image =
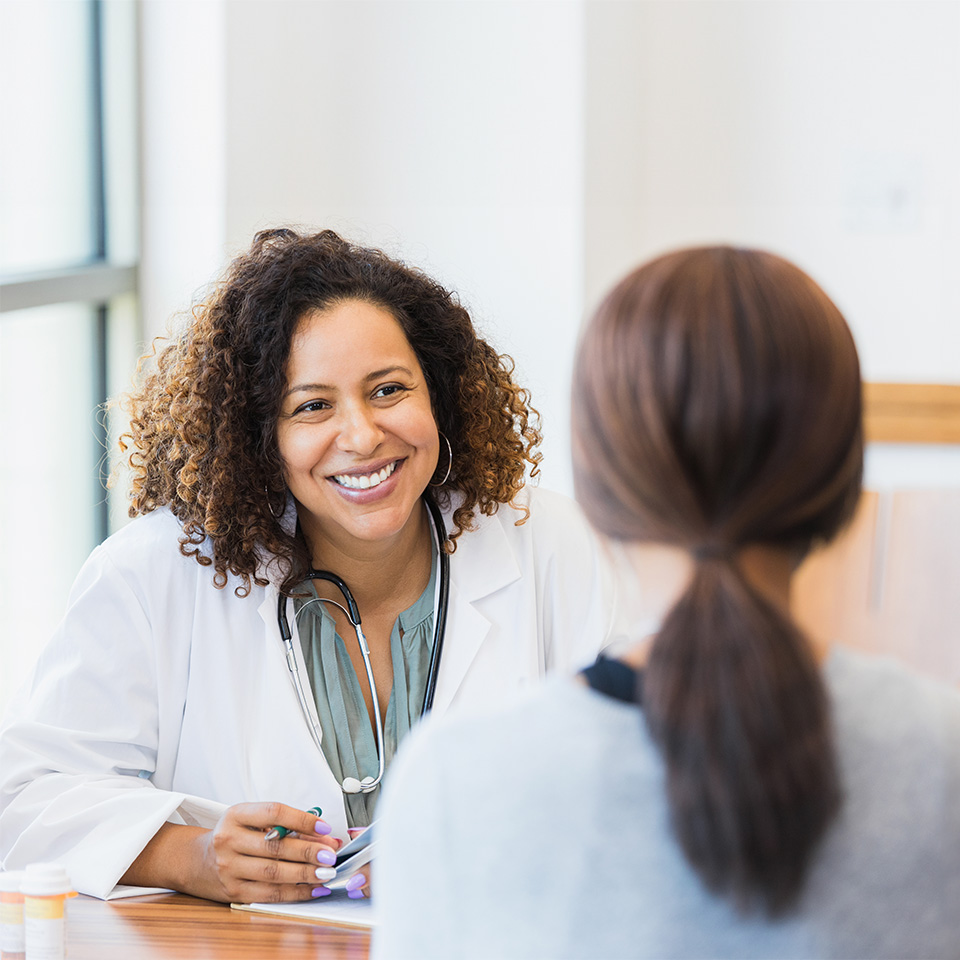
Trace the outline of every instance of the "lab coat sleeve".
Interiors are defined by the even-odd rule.
[[[177,719],[168,704],[161,708],[160,686],[171,673],[187,667],[177,663],[177,651],[156,643],[141,599],[102,546],[91,555],[72,588],[67,614],[39,659],[32,677],[13,704],[0,732],[0,851],[5,869],[17,869],[37,860],[62,862],[79,892],[105,898],[149,840],[167,819],[205,824],[215,820],[224,806],[155,788],[151,782],[161,737],[176,737]]]

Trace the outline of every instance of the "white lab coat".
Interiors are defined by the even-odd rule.
[[[165,508],[134,521],[93,551],[73,586],[66,615],[0,729],[0,853],[6,870],[49,859],[64,863],[78,891],[104,898],[165,820],[212,826],[228,804],[275,799],[303,809],[319,805],[335,836],[345,839],[347,826],[341,790],[307,729],[287,664],[277,621],[277,586],[254,587],[247,598],[235,597],[233,580],[222,591],[212,587],[212,569],[179,554],[179,523]],[[614,636],[615,588],[601,551],[574,503],[556,494],[531,490],[531,518],[517,527],[518,511],[506,506],[461,536],[451,562],[448,619],[433,714],[503,703],[549,669],[573,670],[587,662]],[[308,675],[301,659],[299,668],[310,699]]]

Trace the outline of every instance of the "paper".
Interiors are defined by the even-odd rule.
[[[118,899],[177,892],[169,888],[153,887],[146,887],[118,884],[104,899],[110,901]]]
[[[360,849],[355,853],[345,859],[338,858],[336,865],[336,875],[334,879],[323,884],[334,891],[343,888],[352,876],[373,858],[375,843],[372,839],[368,844]]]
[[[231,904],[232,909],[296,919],[303,919],[317,922],[371,928],[377,924],[372,900],[366,898],[351,900],[343,890],[337,890],[326,897],[313,900],[288,903],[271,903]]]
[[[374,821],[363,829],[356,830],[352,838],[343,846],[339,850],[337,856],[337,864],[345,860],[360,851],[373,842],[374,838],[374,828],[377,822]],[[355,828],[350,828],[352,832]]]

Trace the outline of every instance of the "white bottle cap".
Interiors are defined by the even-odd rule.
[[[22,893],[27,896],[47,896],[64,895],[72,893],[73,889],[66,871],[61,865],[53,863],[36,863],[27,865],[23,875],[20,888]]]
[[[0,872],[0,892],[20,892],[24,871],[17,871],[12,871]]]

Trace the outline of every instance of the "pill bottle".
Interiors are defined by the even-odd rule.
[[[23,895],[20,889],[24,871],[0,872],[0,957],[4,960],[24,960],[25,955],[23,911]]]
[[[75,895],[65,869],[58,864],[38,863],[28,865],[21,880],[21,891],[24,897],[24,914],[25,960],[64,960],[66,944],[66,899]]]

